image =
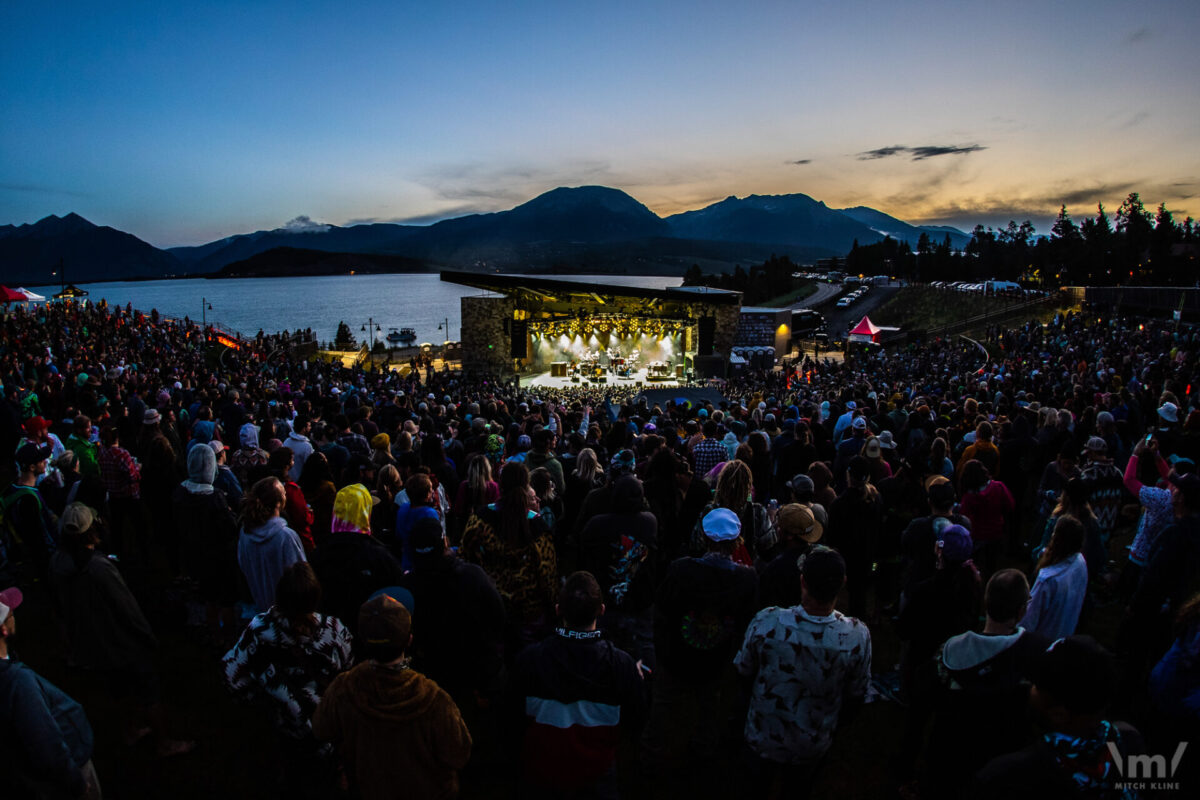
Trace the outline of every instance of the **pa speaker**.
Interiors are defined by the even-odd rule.
[[[698,333],[697,354],[700,356],[709,356],[713,355],[714,348],[715,326],[715,318],[710,316],[699,317],[698,324]]]
[[[510,357],[522,359],[527,358],[528,328],[528,320],[512,320],[510,328],[511,333],[510,352]]]

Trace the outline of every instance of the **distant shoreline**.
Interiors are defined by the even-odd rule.
[[[75,285],[84,285],[184,280],[232,280],[257,278],[274,279],[370,275],[439,274],[451,267],[439,267],[434,269],[386,271],[358,270],[351,272],[325,272],[321,273],[221,275],[219,271],[212,273],[147,277],[108,278],[82,281]],[[552,276],[557,275],[593,275],[669,277],[683,277],[675,272],[642,268],[636,272],[624,271],[604,271],[591,267],[586,269],[570,270],[561,269],[551,270],[495,270],[479,271],[479,274],[532,275]],[[62,289],[62,284],[26,284],[26,288],[52,290],[56,293]]]

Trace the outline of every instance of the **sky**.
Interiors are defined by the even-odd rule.
[[[194,244],[283,224],[300,215],[334,225],[380,220],[425,223],[469,213],[505,210],[558,186],[601,185],[622,189],[662,216],[698,208],[732,195],[805,193],[833,207],[869,206],[912,222],[971,227],[1031,219],[1043,234],[1062,203],[1077,220],[1102,202],[1111,213],[1132,190],[1151,208],[1165,202],[1179,220],[1200,213],[1200,49],[1195,43],[1200,7],[1196,0],[948,2],[837,0],[730,2],[386,2],[30,2],[9,0],[0,35],[0,222],[19,224],[73,211],[162,247]]]

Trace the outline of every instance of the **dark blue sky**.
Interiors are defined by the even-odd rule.
[[[698,207],[732,194],[805,192],[836,207],[865,204],[907,219],[971,225],[1032,217],[1041,230],[1062,201],[1079,216],[1137,189],[1149,205],[1164,201],[1182,218],[1200,181],[1200,49],[1195,46],[1200,4],[1195,2],[852,2],[330,3],[7,3],[0,49],[0,223],[19,223],[73,210],[161,245],[189,244],[280,224],[300,214],[337,225],[359,220],[422,220],[511,207],[557,185],[602,184],[624,189],[662,215]]]

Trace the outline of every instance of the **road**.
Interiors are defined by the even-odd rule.
[[[827,331],[831,339],[844,339],[850,328],[858,323],[864,315],[868,315],[893,295],[901,286],[897,283],[871,287],[867,294],[852,305],[846,308],[838,308],[830,301],[842,292],[843,286],[836,284],[820,283],[816,292],[804,300],[791,306],[793,311],[805,308],[819,309],[826,319]]]

